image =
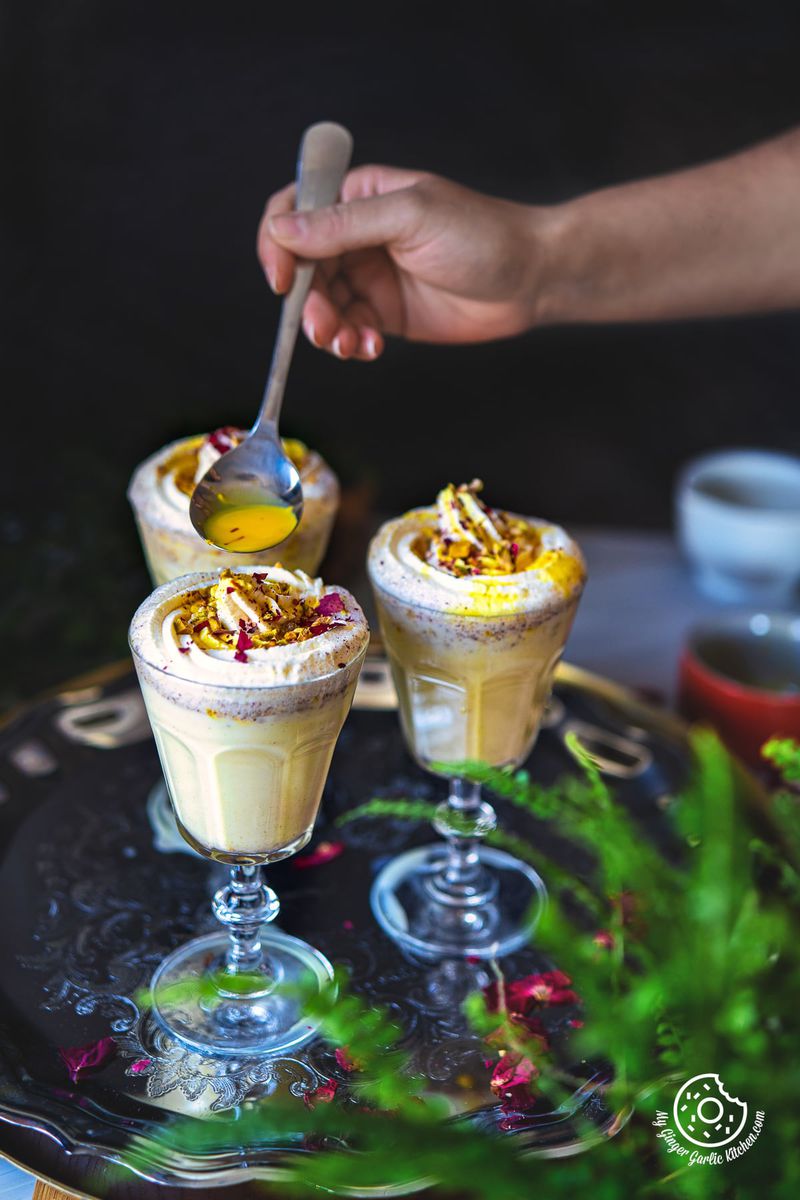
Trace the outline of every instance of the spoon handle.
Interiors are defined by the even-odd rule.
[[[342,182],[349,165],[353,146],[352,136],[343,126],[331,122],[321,122],[311,126],[304,132],[299,151],[295,211],[307,211],[331,205],[337,200]],[[283,398],[289,368],[296,341],[303,309],[315,267],[313,262],[299,260],[296,266],[294,282],[283,302],[272,361],[260,411],[251,433],[255,433],[262,424],[276,426]]]

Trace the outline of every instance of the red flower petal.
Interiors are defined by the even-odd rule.
[[[234,592],[236,588],[232,587],[227,587],[226,590],[226,594],[230,594]]]
[[[128,1069],[128,1073],[135,1075],[141,1074],[152,1064],[152,1059],[148,1058],[142,1058],[132,1063]]]
[[[353,1072],[361,1069],[360,1065],[357,1060],[351,1056],[347,1047],[337,1047],[335,1050],[335,1058],[337,1063],[341,1069],[347,1072]]]
[[[236,651],[244,651],[253,648],[253,641],[245,631],[244,629],[240,629],[238,635],[236,646]]]
[[[77,1083],[82,1072],[99,1069],[107,1063],[114,1055],[116,1051],[116,1043],[114,1037],[105,1037],[81,1046],[65,1048],[59,1048],[59,1054],[66,1068],[73,1083]]]
[[[328,1103],[332,1102],[335,1096],[339,1086],[338,1082],[334,1080],[329,1080],[314,1089],[303,1094],[303,1101],[307,1108],[313,1109],[317,1102]]]
[[[506,1010],[510,1013],[515,1013],[525,1015],[533,1003],[547,1005],[567,1003],[579,1003],[579,997],[569,986],[572,981],[565,973],[556,970],[551,972],[535,973],[516,980],[505,981],[503,988]],[[502,998],[501,989],[499,983],[493,983],[483,990],[490,1011],[499,1011]]]
[[[247,655],[244,651],[236,649],[234,656],[234,659],[239,662],[247,663],[249,661]]]
[[[328,842],[322,841],[313,850],[306,854],[297,856],[293,859],[294,868],[303,869],[322,865],[338,857],[346,849],[343,842]]]
[[[197,633],[201,631],[209,626],[209,620],[205,619],[193,627],[193,632]]]
[[[334,592],[323,595],[318,604],[317,612],[322,616],[332,615],[339,612],[346,611],[345,606],[339,593]]]
[[[214,431],[208,435],[208,441],[214,449],[216,449],[220,455],[226,453],[233,448],[234,440],[239,435],[239,430],[232,426],[224,426]]]
[[[493,1071],[490,1083],[491,1089],[501,1102],[502,1111],[524,1111],[534,1106],[536,1099],[534,1091],[534,1084],[540,1073],[531,1060],[518,1055],[508,1054],[502,1058]]]
[[[595,934],[592,940],[596,946],[606,949],[612,949],[614,945],[614,938],[610,931],[606,930],[598,930]]]

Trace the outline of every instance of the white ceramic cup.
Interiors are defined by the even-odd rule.
[[[767,450],[723,450],[691,461],[679,475],[675,492],[678,535],[683,550],[693,567],[699,587],[712,599],[727,602],[791,607],[799,599],[800,569],[800,458]]]

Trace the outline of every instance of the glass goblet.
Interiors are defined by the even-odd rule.
[[[543,881],[533,868],[512,855],[483,843],[498,823],[493,807],[481,796],[480,785],[453,776],[459,764],[473,759],[498,768],[519,766],[532,749],[577,606],[580,589],[574,589],[542,611],[501,611],[476,616],[423,604],[413,595],[400,596],[382,584],[388,546],[378,533],[370,553],[370,572],[382,634],[398,695],[401,725],[409,751],[422,768],[449,779],[448,798],[438,806],[434,827],[445,841],[406,852],[388,863],[378,875],[372,889],[372,909],[384,930],[412,954],[426,959],[450,956],[497,958],[522,946],[530,937],[547,895]],[[426,587],[426,600],[435,594]]]
[[[366,624],[356,605],[364,636],[331,673],[263,686],[248,682],[245,667],[241,686],[169,674],[158,657],[144,654],[136,631],[143,610],[170,603],[179,592],[216,577],[189,576],[158,589],[139,610],[130,629],[133,658],[179,830],[199,855],[230,866],[230,880],[213,896],[212,909],[222,929],[192,939],[169,954],[156,969],[151,982],[153,1010],[158,1020],[177,1040],[202,1054],[268,1056],[297,1048],[313,1036],[317,1026],[302,1013],[299,987],[321,989],[334,977],[326,957],[304,941],[274,928],[280,905],[274,890],[263,881],[261,868],[297,853],[310,840],[336,740],[349,710],[366,649]]]

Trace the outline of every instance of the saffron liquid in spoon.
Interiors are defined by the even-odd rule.
[[[297,516],[293,508],[279,504],[259,503],[261,504],[224,506],[210,514],[204,525],[204,535],[209,542],[216,546],[238,552],[255,552],[271,548],[283,541],[291,534],[298,524]]]

